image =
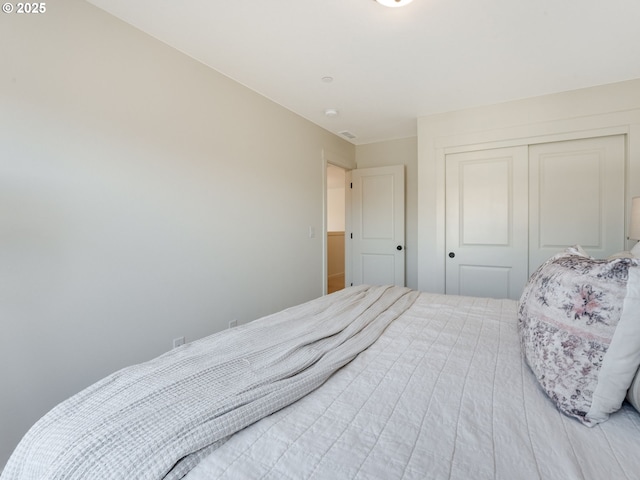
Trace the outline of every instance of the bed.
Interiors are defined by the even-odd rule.
[[[189,480],[220,479],[503,479],[635,479],[640,475],[640,415],[629,401],[621,401],[603,420],[593,421],[565,413],[540,380],[535,361],[523,354],[525,302],[433,294],[391,286],[355,286],[186,345],[150,361],[117,372],[60,404],[36,423],[17,447],[2,475],[2,480],[27,479],[185,478]],[[634,260],[623,259],[628,272],[640,268]],[[630,393],[635,370],[625,384]],[[535,285],[529,288],[528,296],[536,299]],[[537,276],[548,287],[549,277]]]

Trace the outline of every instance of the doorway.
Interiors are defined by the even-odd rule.
[[[346,205],[345,201],[346,193],[345,189],[346,183],[346,171],[342,168],[328,163],[326,172],[327,184],[326,198],[327,204],[327,237],[326,241],[327,249],[327,293],[331,293],[345,288],[345,241]]]

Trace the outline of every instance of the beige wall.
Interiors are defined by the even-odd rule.
[[[417,227],[418,218],[417,205],[418,188],[417,155],[417,137],[411,137],[403,139],[361,145],[356,147],[356,161],[358,168],[376,167],[394,165],[405,165],[405,223],[406,269],[405,273],[407,286],[411,288],[417,288],[418,284],[417,269],[418,258]]]
[[[340,232],[345,230],[345,210],[346,206],[345,199],[345,170],[333,165],[328,165],[327,172],[328,181],[327,194],[327,231],[332,232]]]
[[[3,343],[0,353],[0,467],[28,427],[57,402],[120,367],[156,356],[170,348],[172,339],[184,335],[189,341],[225,328],[233,318],[241,323],[320,295],[323,288],[322,235],[309,238],[309,227],[323,231],[323,151],[329,151],[354,168],[356,147],[80,0],[63,0],[40,15],[4,15],[0,20],[0,257],[0,321]]]

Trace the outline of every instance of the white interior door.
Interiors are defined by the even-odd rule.
[[[404,206],[405,202],[404,185],[404,165],[351,170],[351,197],[352,211],[351,254],[353,267],[351,272],[352,284],[391,285],[405,286],[404,225]]]
[[[624,250],[624,202],[625,137],[621,135],[532,145],[529,150],[530,178],[530,272],[532,272],[549,257],[569,246],[579,244],[590,254],[597,258],[604,258],[614,253]]]
[[[446,155],[446,251],[445,286],[447,294],[453,294],[500,298],[519,298],[528,278],[527,246],[528,240],[528,183],[527,146],[514,147],[450,154]]]

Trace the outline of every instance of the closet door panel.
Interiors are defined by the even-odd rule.
[[[529,147],[530,186],[529,269],[531,273],[549,257],[571,245],[580,244],[589,254],[600,258],[621,251],[624,245],[624,135],[619,135],[534,145]]]
[[[527,225],[528,175],[526,147],[503,148],[450,154],[446,156],[446,293],[451,294],[500,298],[519,298],[528,277],[527,248],[528,234]]]

